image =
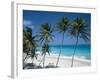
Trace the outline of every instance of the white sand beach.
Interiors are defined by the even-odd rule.
[[[91,65],[91,61],[85,59],[77,58],[75,56],[74,60],[73,67],[79,67],[90,66]],[[61,56],[58,64],[59,67],[64,68],[71,67],[71,63],[72,59],[71,57],[63,56]],[[58,56],[56,55],[46,55],[45,60],[45,66],[49,65],[53,65],[56,66],[56,64]],[[43,66],[43,56],[39,55],[38,56],[37,61],[35,58],[33,62],[37,65]],[[33,61],[31,59],[27,59],[26,61],[27,63],[31,63]]]

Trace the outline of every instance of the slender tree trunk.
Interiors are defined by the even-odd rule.
[[[32,58],[32,65],[34,62],[34,58]]]
[[[62,50],[63,43],[64,39],[64,33],[63,31],[62,40],[62,41],[60,49],[60,53],[59,53],[56,65],[57,68],[59,61]]]
[[[27,55],[23,60],[24,63],[27,58]]]
[[[74,52],[72,56],[72,60],[71,67],[73,67],[74,59],[75,54],[77,47],[78,43],[78,39],[79,33],[77,36],[75,47]]]
[[[45,66],[45,55],[47,54],[44,54],[43,57],[43,69]]]
[[[27,55],[24,59],[24,55],[23,57],[23,70],[25,66],[25,61],[28,57]],[[28,54],[28,53],[27,52],[27,54]]]
[[[45,68],[45,62],[46,50],[45,51],[45,52],[43,56],[43,68]],[[45,43],[47,46],[48,42],[47,39]]]

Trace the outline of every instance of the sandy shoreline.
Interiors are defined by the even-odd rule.
[[[63,68],[67,67],[71,67],[71,64],[72,58],[67,56],[61,56],[58,64],[59,67]],[[73,67],[77,67],[90,66],[91,65],[91,61],[84,59],[76,58],[75,56]],[[55,67],[57,60],[58,56],[56,55],[49,55],[51,56],[47,55],[46,54],[45,61],[45,66],[50,65],[54,65]],[[37,65],[43,66],[43,62],[42,59],[43,61],[43,56],[39,55],[38,56],[37,60],[35,59],[34,58],[34,63]],[[27,63],[31,63],[33,61],[31,59],[27,59],[26,61]]]

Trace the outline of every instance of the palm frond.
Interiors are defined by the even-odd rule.
[[[90,29],[88,25],[87,27],[86,21],[80,17],[78,17],[74,19],[71,26],[70,33],[71,35],[75,37],[79,34],[81,39],[82,37],[86,42],[90,36]]]
[[[57,24],[56,26],[56,30],[61,33],[66,32],[68,29],[70,25],[69,19],[67,17],[63,17]]]

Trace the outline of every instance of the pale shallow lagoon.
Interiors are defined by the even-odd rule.
[[[91,60],[91,46],[89,45],[78,45],[76,50],[75,57],[76,57],[84,59]],[[70,57],[72,56],[74,51],[75,45],[63,45],[62,48],[61,56],[65,56]],[[50,46],[50,55],[58,55],[60,51],[60,47],[62,46],[59,45],[54,45]],[[38,48],[38,52],[42,53],[41,52],[41,48]]]

